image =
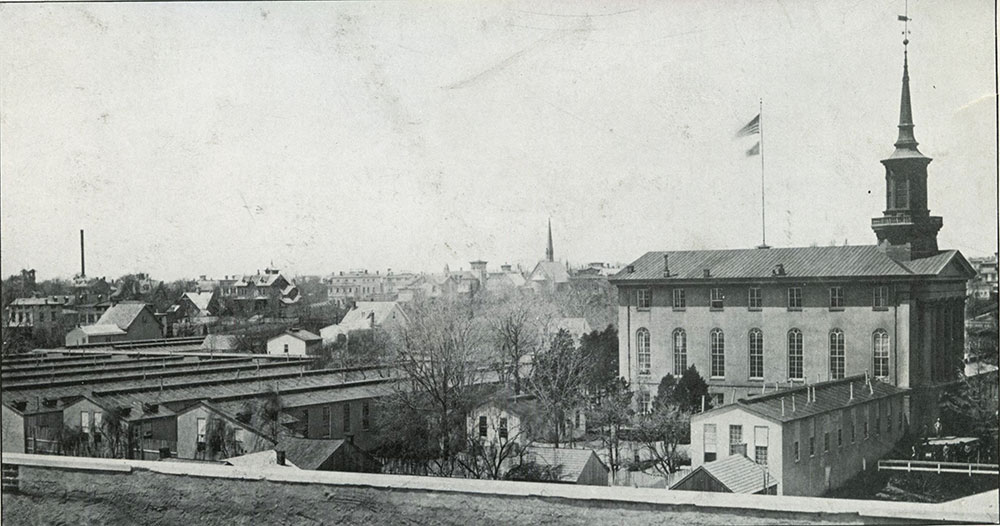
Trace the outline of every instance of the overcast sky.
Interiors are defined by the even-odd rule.
[[[494,268],[505,262],[531,264],[544,256],[546,220],[552,219],[556,258],[578,264],[594,261],[629,262],[649,250],[751,247],[760,243],[760,158],[744,156],[755,138],[733,139],[735,131],[755,115],[762,97],[768,244],[780,246],[875,243],[869,220],[884,209],[884,170],[879,161],[893,152],[899,108],[903,0],[574,2],[349,2],[0,5],[0,273],[35,267],[40,279],[71,275],[79,269],[78,229],[86,229],[88,275],[110,277],[143,270],[160,279],[253,272],[271,263],[292,273],[324,274],[349,268],[437,271],[483,258]],[[997,188],[993,2],[911,0],[910,70],[916,136],[929,165],[929,208],[945,218],[938,244],[976,257],[997,251]]]

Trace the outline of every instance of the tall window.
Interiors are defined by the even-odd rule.
[[[833,329],[829,335],[830,367],[830,375],[832,379],[840,379],[844,378],[845,372],[845,341],[843,332],[838,329]]]
[[[745,454],[742,429],[742,425],[729,425],[729,442],[730,446],[729,451],[729,455],[740,454]]]
[[[345,403],[343,406],[343,429],[345,433],[351,432],[351,407],[349,403]]]
[[[873,365],[874,377],[882,379],[888,378],[889,374],[889,337],[887,332],[882,329],[878,329],[873,334]]]
[[[684,289],[673,289],[672,294],[672,303],[674,309],[684,309],[686,306],[685,292]]]
[[[488,431],[487,416],[479,416],[478,426],[479,436],[481,438],[486,438]]]
[[[703,440],[704,462],[710,462],[716,460],[717,456],[717,441],[716,424],[703,424]]]
[[[876,286],[873,290],[873,309],[888,309],[888,286]]]
[[[648,310],[651,305],[651,291],[648,289],[637,289],[637,308],[640,310]]]
[[[803,361],[803,336],[801,331],[797,329],[791,329],[788,333],[788,370],[789,378],[795,380],[800,380],[804,379]]]
[[[84,411],[80,413],[81,419],[81,424],[80,428],[83,433],[90,433],[90,412]]]
[[[197,442],[203,444],[206,442],[207,428],[207,420],[204,418],[197,418],[196,423],[197,438]]]
[[[749,376],[751,380],[757,379],[762,380],[764,375],[764,359],[763,338],[762,331],[758,329],[751,329],[748,335],[749,355]]]
[[[802,292],[800,287],[790,287],[788,290],[788,309],[802,309]]]
[[[362,401],[362,418],[361,425],[363,431],[368,431],[370,428],[370,405],[368,401]]]
[[[499,417],[498,435],[500,439],[507,439],[508,435],[507,418],[501,417],[500,419]]]
[[[754,429],[755,457],[755,461],[759,464],[766,465],[768,461],[768,426],[755,426]]]
[[[680,376],[687,369],[686,336],[686,332],[682,329],[675,329],[673,332],[674,371],[675,376]]]
[[[720,310],[724,308],[724,298],[723,289],[719,288],[711,288],[710,291],[710,305],[711,309]]]
[[[716,378],[721,378],[725,377],[725,348],[724,335],[722,329],[713,329],[710,334],[711,368],[711,377]]]
[[[799,462],[800,458],[800,452],[799,443],[798,441],[794,441],[793,445],[793,449],[794,457],[795,462]]]
[[[101,411],[95,411],[93,415],[93,429],[95,433],[100,433],[102,430],[103,419],[103,415]]]
[[[650,334],[648,330],[644,328],[640,328],[636,334],[637,350],[638,374],[642,375],[646,375],[650,374],[651,364],[650,341]]]
[[[651,396],[649,392],[645,391],[640,391],[637,396],[637,400],[638,410],[640,414],[649,414],[651,411]]]
[[[748,290],[748,308],[752,310],[758,310],[762,308],[762,296],[760,287],[750,287]]]
[[[830,309],[843,309],[845,305],[844,299],[844,295],[842,287],[830,287]]]

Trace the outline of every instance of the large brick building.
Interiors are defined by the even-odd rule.
[[[908,66],[904,57],[899,133],[892,155],[881,161],[885,168],[886,206],[882,216],[872,220],[877,245],[648,252],[612,278],[619,291],[620,372],[639,389],[638,399],[641,408],[663,376],[694,364],[708,382],[716,403],[729,403],[763,387],[838,379],[867,372],[896,386],[910,389],[906,411],[932,423],[937,414],[937,390],[960,374],[964,341],[963,322],[966,282],[976,273],[958,250],[939,250],[936,237],[943,220],[929,214],[926,178],[929,159],[918,150],[911,117]]]

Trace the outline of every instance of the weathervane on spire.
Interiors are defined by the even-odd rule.
[[[908,22],[911,20],[908,16],[908,0],[906,0],[904,4],[904,15],[898,15],[898,21],[904,21],[904,29],[903,34],[904,38],[903,40],[904,48],[905,53],[905,47],[909,44],[908,36],[910,32],[908,29]]]

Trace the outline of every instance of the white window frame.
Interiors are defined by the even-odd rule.
[[[788,331],[786,338],[787,342],[787,357],[788,377],[792,380],[804,380],[804,360],[803,337],[802,331],[796,328],[793,328]]]
[[[647,288],[643,288],[641,289],[637,289],[636,294],[636,304],[637,310],[645,311],[651,309],[652,297],[651,290]]]
[[[721,379],[725,378],[725,338],[723,329],[715,328],[710,331],[710,378],[715,379]]]
[[[725,295],[723,289],[720,287],[715,287],[710,289],[710,310],[720,311],[724,310],[725,304]]]
[[[843,288],[839,286],[835,286],[830,288],[830,309],[841,310],[845,308],[845,300]]]
[[[830,379],[835,380],[844,378],[846,374],[846,339],[843,331],[836,328],[830,331],[828,339],[829,343],[829,371]]]
[[[686,331],[682,328],[676,328],[672,334],[672,340],[674,360],[674,374],[679,377],[687,369],[687,346]]]
[[[787,306],[788,310],[802,310],[802,287],[789,287],[787,294]]]
[[[764,376],[764,345],[763,332],[758,328],[753,328],[748,333],[748,338],[749,380],[763,380]],[[758,371],[760,374],[753,374]],[[757,369],[755,371],[755,364]]]
[[[748,287],[748,310],[762,310],[763,306],[762,295],[762,291],[761,287]]]
[[[676,310],[682,310],[686,308],[686,302],[685,289],[681,288],[676,288],[672,290],[672,308]]]
[[[889,378],[890,370],[890,340],[888,332],[883,329],[878,329],[873,332],[872,339],[873,374],[876,378],[884,380]]]
[[[651,372],[651,334],[649,330],[641,326],[636,332],[637,365],[639,375],[649,375]]]

